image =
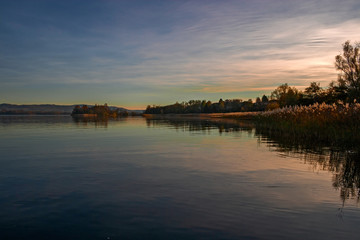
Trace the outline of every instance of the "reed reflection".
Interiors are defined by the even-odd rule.
[[[264,144],[272,150],[283,154],[289,156],[302,159],[307,164],[311,165],[315,171],[321,170],[330,171],[333,175],[332,182],[332,186],[340,192],[340,196],[343,201],[350,198],[355,198],[359,203],[360,175],[360,148],[355,146],[360,146],[358,143],[346,144],[346,140],[340,144],[329,141],[321,141],[305,139],[290,133],[286,133],[275,131],[257,126],[251,122],[247,121],[242,122],[233,120],[193,119],[147,119],[146,123],[148,127],[168,127],[176,130],[193,132],[194,131],[200,132],[205,134],[210,131],[217,130],[220,134],[228,132],[245,132],[249,134],[253,134],[258,140],[258,144]]]
[[[108,118],[104,118],[92,117],[94,118],[86,117],[72,117],[73,122],[78,126],[86,126],[93,125],[96,127],[101,127],[106,128],[108,127],[108,123],[109,119]]]
[[[255,134],[259,141],[259,142],[267,144],[272,149],[290,156],[303,159],[305,164],[310,164],[314,170],[325,170],[333,173],[332,185],[336,189],[340,191],[340,196],[343,201],[350,198],[356,198],[359,202],[360,191],[359,193],[360,183],[360,150],[359,145],[354,143],[348,144],[345,141],[340,144],[335,144],[330,141],[318,141],[315,139],[310,140],[302,138],[290,133],[284,134],[270,129],[257,126],[256,129]]]

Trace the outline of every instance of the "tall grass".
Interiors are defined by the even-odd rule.
[[[273,130],[283,132],[289,134],[295,134],[305,138],[313,140],[320,140],[332,142],[351,142],[360,140],[360,103],[346,104],[339,102],[331,105],[323,103],[321,104],[316,103],[309,106],[292,106],[261,113],[257,116],[258,124],[264,127],[264,126]]]

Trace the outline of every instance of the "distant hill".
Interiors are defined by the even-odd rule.
[[[83,104],[66,105],[44,104],[40,104],[22,105],[12,104],[2,103],[4,104],[0,104],[0,114],[25,114],[48,115],[70,115],[72,111],[76,105],[85,105]],[[113,110],[115,110],[126,111],[130,113],[133,112],[137,113],[141,113],[144,111],[140,110],[129,110],[124,108],[112,106],[108,106]],[[89,105],[87,106],[91,107],[94,105]]]

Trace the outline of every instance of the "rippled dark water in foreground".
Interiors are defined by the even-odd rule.
[[[359,239],[360,212],[358,204],[359,168],[359,155],[352,150],[333,151],[325,146],[308,150],[285,139],[280,140],[258,130],[247,124],[224,122],[172,120],[146,120],[142,118],[129,118],[116,121],[98,122],[75,121],[70,117],[2,117],[0,119],[0,239]]]

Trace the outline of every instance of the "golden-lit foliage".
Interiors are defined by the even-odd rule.
[[[360,104],[356,103],[350,104],[339,101],[338,103],[332,105],[323,103],[322,104],[316,103],[309,106],[291,106],[264,112],[258,115],[259,122],[265,124],[281,131],[291,131],[297,134],[309,137],[318,136],[326,132],[326,136],[329,138],[341,138],[345,137],[346,139],[359,138],[360,124]]]
[[[324,124],[332,122],[343,122],[347,124],[351,122],[357,122],[354,120],[359,120],[360,114],[360,104],[358,103],[349,104],[349,103],[338,102],[337,104],[333,104],[331,105],[323,103],[322,104],[316,103],[312,105],[308,106],[290,106],[275,110],[271,111],[264,112],[259,116],[263,117],[289,121],[295,123],[316,122]]]

